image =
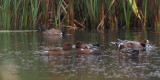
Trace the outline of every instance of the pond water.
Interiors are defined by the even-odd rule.
[[[43,36],[41,32],[0,32],[0,80],[109,80],[113,80],[117,79],[122,80],[152,80],[150,79],[159,80],[160,78],[160,50],[159,52],[160,44],[160,31],[150,31],[152,30],[144,31],[127,31],[125,30],[121,31],[117,31],[107,30],[103,33],[97,32],[98,31],[78,30],[74,31],[69,29],[66,34],[62,37],[50,36]],[[156,50],[151,51],[134,59],[128,58],[118,58],[115,46],[111,45],[110,42],[118,40],[116,39],[129,40],[140,41],[144,39],[148,39],[152,45],[157,46]],[[52,47],[50,46],[61,47],[65,43],[70,42],[74,44],[77,41],[82,41],[85,43],[91,43],[95,44],[98,43],[102,46],[101,50],[102,54],[100,55],[84,54],[80,54],[76,53],[74,49],[72,50],[70,54],[66,55],[52,56],[42,56],[38,54],[42,52],[43,48]]]

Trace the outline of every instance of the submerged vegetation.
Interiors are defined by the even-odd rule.
[[[106,0],[56,0],[1,0],[0,3],[0,10],[1,8],[0,15],[0,29],[6,30],[15,29],[13,30],[26,29],[36,29],[41,25],[46,25],[48,29],[48,27],[73,27],[92,28],[96,28],[99,30],[103,30],[104,28],[111,29],[117,29],[128,28],[126,29],[134,28],[138,28],[143,29],[150,28],[159,29],[160,27],[160,20],[159,22],[160,16],[159,18],[160,12],[160,1],[158,0]]]

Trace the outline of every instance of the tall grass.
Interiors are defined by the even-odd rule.
[[[146,23],[147,19],[146,21],[147,17],[147,10],[148,4],[148,0],[145,0],[144,3],[144,12],[143,10],[144,14],[144,26],[146,26]]]
[[[126,25],[128,29],[130,24],[130,16],[131,15],[130,12],[129,12],[130,10],[129,10],[130,7],[129,7],[129,2],[127,1],[122,0],[122,3],[123,3],[123,10],[124,10],[125,22],[126,22]],[[127,5],[126,5],[127,4]],[[126,6],[127,6],[127,7]],[[127,8],[127,9],[126,8]]]
[[[73,27],[77,26],[91,28],[97,28],[98,26],[102,26],[100,27],[101,29],[108,28],[112,28],[110,29],[117,28],[125,28],[126,25],[127,29],[134,28],[141,28],[141,26],[144,30],[146,27],[158,28],[157,29],[160,27],[154,27],[160,25],[159,21],[160,9],[160,1],[158,0],[121,0],[123,1],[115,0],[64,0],[1,0],[0,3],[0,10],[1,8],[0,15],[0,29],[35,29],[40,25],[45,25],[48,27],[50,26],[55,27],[68,26]]]
[[[12,0],[2,0],[1,3],[1,7],[0,5],[1,11],[1,23],[3,27],[1,28],[4,29],[10,29],[10,17],[11,19],[10,14],[10,1]]]
[[[1,29],[6,29],[4,30],[9,29],[36,29],[38,13],[39,9],[40,1],[38,0],[1,0],[0,6],[1,10],[0,14],[1,20],[0,20],[2,27],[1,25]]]
[[[40,2],[37,2],[40,0],[33,0],[35,1],[31,0],[31,12],[32,18],[31,16],[31,21],[30,24],[31,22],[30,26],[34,26],[30,28],[34,29],[36,28],[36,24],[37,18],[39,7]]]

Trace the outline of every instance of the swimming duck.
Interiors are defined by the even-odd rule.
[[[130,48],[133,50],[144,50],[145,48],[149,48],[150,47],[149,42],[149,40],[143,40],[139,42],[135,41],[123,40],[118,39],[118,41],[116,42],[111,42],[111,43],[116,45],[118,49],[118,50],[125,49],[129,49],[127,48],[131,49]]]
[[[61,47],[53,47],[53,48],[48,50],[44,50],[43,56],[44,55],[58,55],[69,54],[71,52],[68,50],[72,49],[72,44],[70,43],[66,43]]]
[[[86,44],[81,41],[77,41],[75,45],[72,46],[72,48],[76,48],[77,49],[76,52],[80,54],[84,54],[88,53],[93,54],[101,54],[100,48],[99,44],[94,45],[92,44]]]
[[[111,42],[116,45],[119,52],[118,55],[121,55],[119,54],[123,55],[127,56],[125,55],[130,56],[137,56],[141,51],[145,51],[145,49],[149,48],[150,44],[149,46],[149,40],[143,40],[139,42],[135,41],[122,40],[118,40],[118,42]]]
[[[48,30],[47,29],[45,25],[41,25],[39,28],[40,31],[43,31],[43,35],[50,36],[61,36],[62,35],[62,31],[58,29],[52,28]]]
[[[62,35],[62,31],[58,29],[53,28],[48,30],[47,30],[43,32],[43,35],[52,36],[61,36]]]

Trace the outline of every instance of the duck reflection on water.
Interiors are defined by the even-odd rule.
[[[63,55],[55,56],[40,56],[40,58],[39,58],[42,62],[49,67],[48,71],[53,73],[57,73],[57,72],[61,74],[72,73],[74,73],[71,75],[76,75],[74,76],[78,77],[79,73],[76,73],[80,71],[80,73],[84,72],[85,69],[85,74],[90,74],[90,72],[95,73],[93,72],[97,73],[97,71],[99,71],[104,70],[102,66],[103,62],[102,59],[102,55],[98,55],[86,54],[76,54],[72,53],[74,54]]]

